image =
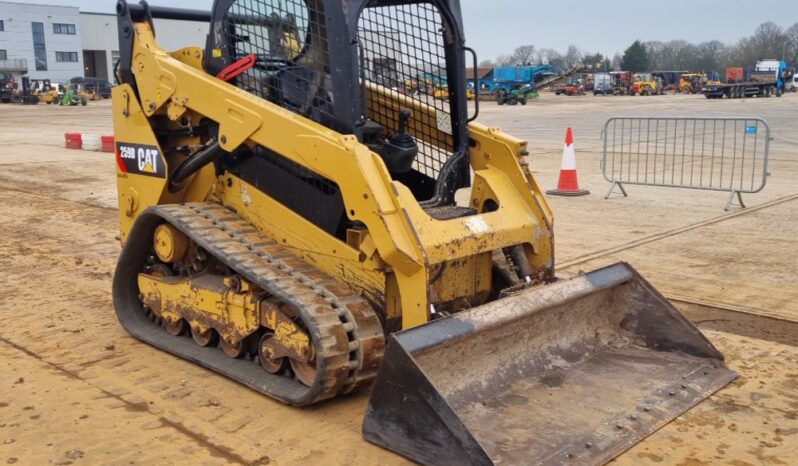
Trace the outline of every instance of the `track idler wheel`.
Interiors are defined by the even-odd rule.
[[[169,334],[173,336],[182,336],[186,334],[189,328],[188,323],[183,319],[181,318],[171,323],[166,319],[163,321],[164,327]]]
[[[317,370],[314,362],[305,362],[294,359],[289,359],[291,367],[297,379],[306,386],[311,386],[315,380]]]
[[[288,364],[285,357],[273,358],[269,340],[274,337],[274,332],[270,330],[265,331],[258,344],[258,357],[261,365],[265,371],[271,374],[275,374],[283,372],[287,368]]]
[[[196,327],[191,327],[191,334],[192,338],[197,345],[204,347],[210,346],[214,340],[215,334],[213,329],[208,329],[203,331]]]
[[[227,340],[223,338],[220,338],[220,348],[225,355],[233,359],[236,359],[240,357],[244,354],[244,345],[243,341],[239,341],[233,344],[227,342]]]
[[[317,368],[316,368],[314,343],[305,328],[300,319],[296,318],[290,307],[274,299],[270,299],[261,302],[261,325],[267,329],[260,341],[258,350],[261,363],[266,371],[272,373],[283,370],[287,360],[297,378],[303,385],[312,386],[316,378]]]

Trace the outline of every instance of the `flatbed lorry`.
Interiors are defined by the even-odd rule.
[[[760,60],[747,78],[741,80],[737,79],[728,79],[729,73],[727,73],[727,83],[706,83],[702,90],[707,99],[719,99],[724,97],[731,98],[760,97],[781,96],[785,90],[785,85],[787,81],[792,79],[794,72],[788,69],[785,60]]]

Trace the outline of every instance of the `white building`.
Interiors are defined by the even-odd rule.
[[[54,81],[65,81],[75,76],[83,76],[83,71],[79,19],[79,11],[77,7],[70,7],[0,2],[0,71],[20,71],[20,67],[27,67],[27,75],[32,78],[48,78]]]
[[[81,43],[85,76],[97,77],[113,81],[113,67],[119,56],[117,16],[112,14],[88,13],[80,12]],[[167,50],[175,50],[189,46],[198,46],[204,49],[208,28],[208,23],[155,19],[154,24],[156,36],[159,44]]]
[[[118,56],[118,35],[116,15],[84,12],[75,7],[26,4],[0,1],[0,73],[5,71],[20,75],[27,69],[27,76],[36,79],[47,78],[54,82],[65,82],[74,77],[83,76],[97,77],[113,82],[113,69]],[[155,19],[155,29],[159,44],[169,50],[174,50],[188,46],[204,47],[208,28],[208,23]]]

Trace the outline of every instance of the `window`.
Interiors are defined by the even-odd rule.
[[[7,51],[5,50],[0,49],[0,60],[7,60]]]
[[[0,31],[4,31],[4,21],[2,20],[0,20]]]
[[[54,34],[63,34],[76,35],[76,29],[74,24],[54,23],[53,26],[53,30]]]
[[[34,49],[35,63],[35,67],[37,71],[47,71],[47,61],[44,31],[43,23],[39,22],[32,22],[32,32]]]
[[[78,56],[77,52],[62,52],[56,51],[56,62],[78,62]]]

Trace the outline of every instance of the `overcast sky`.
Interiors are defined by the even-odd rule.
[[[622,51],[635,39],[660,40],[682,39],[692,42],[698,42],[715,39],[730,43],[751,34],[760,23],[771,20],[785,28],[798,21],[798,0],[761,0],[745,2],[739,0],[663,1],[612,0],[534,2],[530,0],[461,0],[468,44],[476,49],[481,59],[495,58],[499,54],[510,53],[518,45],[531,44],[539,48],[554,48],[563,52],[571,42],[584,51],[599,52],[609,56]],[[23,3],[40,3],[79,6],[82,11],[99,12],[113,12],[115,0],[14,0]],[[213,0],[149,0],[152,5],[205,9],[210,9]]]

